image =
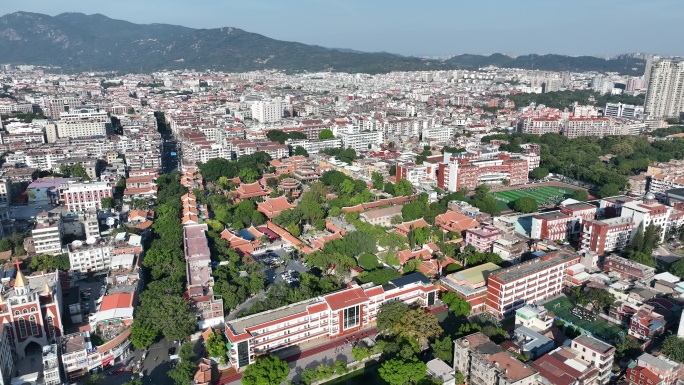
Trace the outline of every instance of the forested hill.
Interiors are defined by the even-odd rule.
[[[591,56],[570,56],[549,54],[545,55],[532,54],[512,57],[501,54],[494,54],[489,56],[464,54],[452,57],[445,62],[448,66],[457,68],[472,69],[493,66],[504,68],[513,68],[556,71],[585,72],[589,71],[610,72],[615,72],[628,75],[640,76],[644,74],[646,60],[634,58],[624,55],[617,58],[608,60]]]
[[[503,67],[560,71],[605,71],[639,75],[643,74],[644,64],[643,60],[625,58],[612,60],[606,60],[594,57],[574,57],[559,55],[527,55],[514,58],[500,54],[488,56],[474,55],[459,55],[447,60],[431,60],[384,53],[367,53],[344,49],[333,49],[293,42],[280,41],[232,27],[208,29],[196,29],[173,25],[159,24],[142,25],[114,19],[98,14],[67,13],[54,16],[25,12],[17,12],[0,17],[0,50],[3,63],[59,66],[65,71],[100,71],[145,72],[168,69],[209,69],[238,72],[265,69],[275,69],[293,72],[304,71],[327,71],[377,73],[414,70],[475,69],[491,65]]]

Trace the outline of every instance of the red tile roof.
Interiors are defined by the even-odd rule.
[[[333,311],[342,309],[363,303],[369,300],[362,288],[358,287],[357,288],[345,290],[327,295],[324,298],[325,300]]]

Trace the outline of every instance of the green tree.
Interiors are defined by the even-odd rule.
[[[373,353],[367,348],[362,346],[354,345],[352,348],[352,355],[356,361],[360,361],[364,359],[369,357]]]
[[[676,335],[669,335],[664,341],[662,347],[662,352],[671,359],[680,363],[684,363],[684,339],[679,337]]]
[[[326,140],[333,139],[335,138],[332,131],[329,129],[324,129],[319,132],[318,137],[319,140]]]
[[[115,207],[114,200],[112,197],[106,197],[101,199],[101,203],[102,209],[107,210],[111,209]]]
[[[442,339],[437,339],[431,346],[433,350],[433,357],[441,360],[447,362],[453,362],[453,352],[452,354],[453,343],[451,337],[447,335]]]
[[[123,385],[143,385],[143,380],[140,378],[134,378],[128,381],[123,383]]]
[[[90,180],[90,178],[87,173],[83,166],[79,163],[75,163],[71,168],[71,176],[78,178],[82,178],[84,180]]]
[[[361,283],[365,283],[372,282],[376,285],[384,285],[388,283],[392,280],[399,278],[401,275],[398,271],[392,268],[381,268],[370,271],[365,271],[359,274],[357,278]]]
[[[447,292],[442,295],[442,300],[456,316],[468,316],[472,309],[470,304],[455,293],[451,292]]]
[[[267,356],[258,359],[252,364],[247,367],[241,380],[243,385],[270,385],[282,383],[287,377],[290,370],[287,363],[274,356]]]
[[[684,258],[681,258],[677,260],[677,261],[670,265],[669,272],[681,278],[684,278]]]
[[[396,174],[396,165],[391,165],[388,172],[390,176],[395,176]]]
[[[131,327],[130,340],[131,342],[136,349],[144,349],[150,346],[157,338],[159,334],[158,330],[144,325],[140,322],[135,319]]]
[[[402,314],[399,323],[394,324],[394,330],[395,334],[400,335],[417,342],[422,345],[428,340],[433,340],[442,334],[443,330],[440,326],[436,316],[420,308],[411,309]]]
[[[103,374],[99,373],[95,373],[97,374],[90,374],[86,375],[83,381],[84,385],[97,385],[101,383],[104,378]]]
[[[427,368],[426,364],[419,360],[414,356],[409,359],[393,358],[384,362],[378,370],[380,377],[391,385],[401,385],[416,384],[426,377],[426,372]]]
[[[218,358],[222,364],[225,364],[228,352],[226,345],[226,341],[224,340],[223,335],[219,332],[215,332],[210,335],[205,343],[208,355],[213,358]]]
[[[371,177],[373,188],[378,189],[383,189],[384,185],[384,179],[382,175],[380,173],[376,172],[372,172]]]
[[[339,189],[343,194],[349,195],[353,193],[354,191],[354,185],[353,181],[349,179],[346,179],[340,184]]]
[[[239,175],[241,181],[245,183],[253,183],[257,180],[258,176],[258,172],[253,169],[249,168],[244,168],[240,170]]]
[[[382,305],[377,315],[376,322],[378,332],[382,334],[394,334],[397,324],[401,322],[402,316],[409,311],[409,306],[401,301],[394,301]]]
[[[517,211],[523,213],[531,213],[537,211],[538,207],[536,200],[530,197],[520,197],[514,201],[513,208]]]
[[[381,266],[377,258],[374,254],[368,253],[364,253],[359,257],[358,262],[359,266],[361,266],[364,270],[369,271],[374,270],[380,267]]]
[[[187,385],[191,384],[193,377],[197,370],[195,362],[196,359],[194,351],[194,347],[192,343],[184,343],[181,347],[179,354],[180,361],[170,370],[168,372],[169,377],[173,379],[176,385]]]
[[[286,229],[289,233],[296,237],[299,237],[301,234],[300,228],[299,224],[293,223],[289,225],[288,225]]]
[[[625,337],[615,341],[614,345],[616,348],[616,358],[619,360],[617,361],[625,359],[629,360],[637,358],[643,352],[640,344],[637,340],[630,337]]]
[[[309,157],[309,154],[305,148],[301,146],[296,146],[292,155],[299,156]]]
[[[591,287],[586,294],[586,299],[588,303],[592,304],[594,313],[598,313],[603,311],[609,306],[615,302],[615,297],[610,293],[607,290]]]
[[[68,271],[70,268],[70,263],[68,254],[60,254],[55,256],[49,255],[37,255],[32,258],[29,267],[32,271],[56,271],[54,270]]]
[[[465,378],[463,374],[459,371],[456,371],[454,375],[455,384],[459,385],[465,383]]]
[[[530,176],[534,179],[539,180],[546,178],[549,174],[549,170],[545,168],[541,167],[536,167],[530,172]]]
[[[12,250],[13,246],[13,245],[9,238],[4,238],[0,239],[0,252],[4,252]]]
[[[617,184],[613,183],[610,183],[603,185],[600,189],[598,193],[600,197],[604,198],[605,197],[615,196],[620,194],[620,188]]]
[[[394,184],[393,183],[388,181],[388,182],[385,183],[383,190],[386,193],[395,196]]]
[[[132,209],[143,210],[147,210],[149,207],[148,201],[145,199],[134,199],[131,204]]]
[[[413,195],[413,188],[412,184],[408,181],[404,179],[400,179],[394,186],[395,196],[409,196]]]
[[[583,190],[574,190],[572,195],[572,199],[578,200],[583,202],[588,200],[589,199],[587,191]]]

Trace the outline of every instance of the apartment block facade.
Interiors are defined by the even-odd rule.
[[[487,298],[484,311],[500,319],[506,318],[514,314],[515,310],[529,303],[534,303],[560,294],[567,276],[568,268],[580,262],[580,256],[561,251],[546,254],[536,259],[492,273],[488,276],[487,293]]]
[[[111,184],[107,182],[69,182],[68,186],[62,190],[62,194],[61,199],[68,211],[80,212],[85,211],[98,210],[102,208],[101,201],[104,198],[109,198],[113,196],[113,190]]]

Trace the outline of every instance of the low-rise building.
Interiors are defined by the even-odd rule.
[[[65,374],[68,380],[72,381],[77,378],[82,377],[88,374],[87,356],[88,352],[92,347],[90,340],[90,333],[86,331],[65,335],[61,340],[61,359]]]
[[[493,226],[485,225],[480,227],[466,230],[465,241],[466,245],[472,245],[478,252],[491,252],[493,243],[503,235],[500,230]]]
[[[100,210],[102,207],[101,202],[103,198],[110,198],[114,195],[111,184],[107,182],[87,182],[69,182],[66,188],[62,190],[62,200],[65,206],[68,211],[83,211]]]
[[[538,332],[545,332],[550,329],[553,324],[554,318],[550,316],[545,308],[541,306],[531,305],[526,305],[516,310],[515,315],[515,325],[524,326]]]
[[[388,207],[374,210],[371,210],[360,213],[359,219],[365,222],[375,225],[386,227],[392,227],[392,220],[395,218],[401,218],[403,205],[397,205]]]
[[[482,333],[478,332],[454,341],[454,369],[462,372],[468,384],[493,385],[537,385],[538,372],[530,366],[519,361],[509,351],[504,351],[502,347],[494,343]]]
[[[32,231],[32,237],[36,255],[37,254],[45,254],[56,255],[62,253],[62,237],[63,233],[62,224],[62,219],[60,214],[48,212],[42,212],[36,216],[36,223]]]
[[[598,369],[598,383],[604,385],[609,382],[616,348],[611,345],[585,334],[583,334],[572,340],[571,346],[578,354],[581,359],[588,362],[593,366]]]
[[[679,370],[679,364],[662,356],[656,357],[647,353],[644,353],[628,366],[625,378],[630,384],[637,385],[649,384],[666,385],[674,385],[677,381]]]
[[[487,293],[487,278],[490,273],[501,269],[498,265],[489,262],[478,266],[462,270],[448,275],[440,280],[440,287],[444,290],[455,292],[460,297],[468,302],[471,307],[471,313],[478,313],[483,310]]]
[[[651,267],[614,255],[610,255],[605,258],[603,266],[603,270],[609,272],[614,272],[624,278],[631,280],[635,280],[649,282],[652,280],[655,275],[655,268]]]

